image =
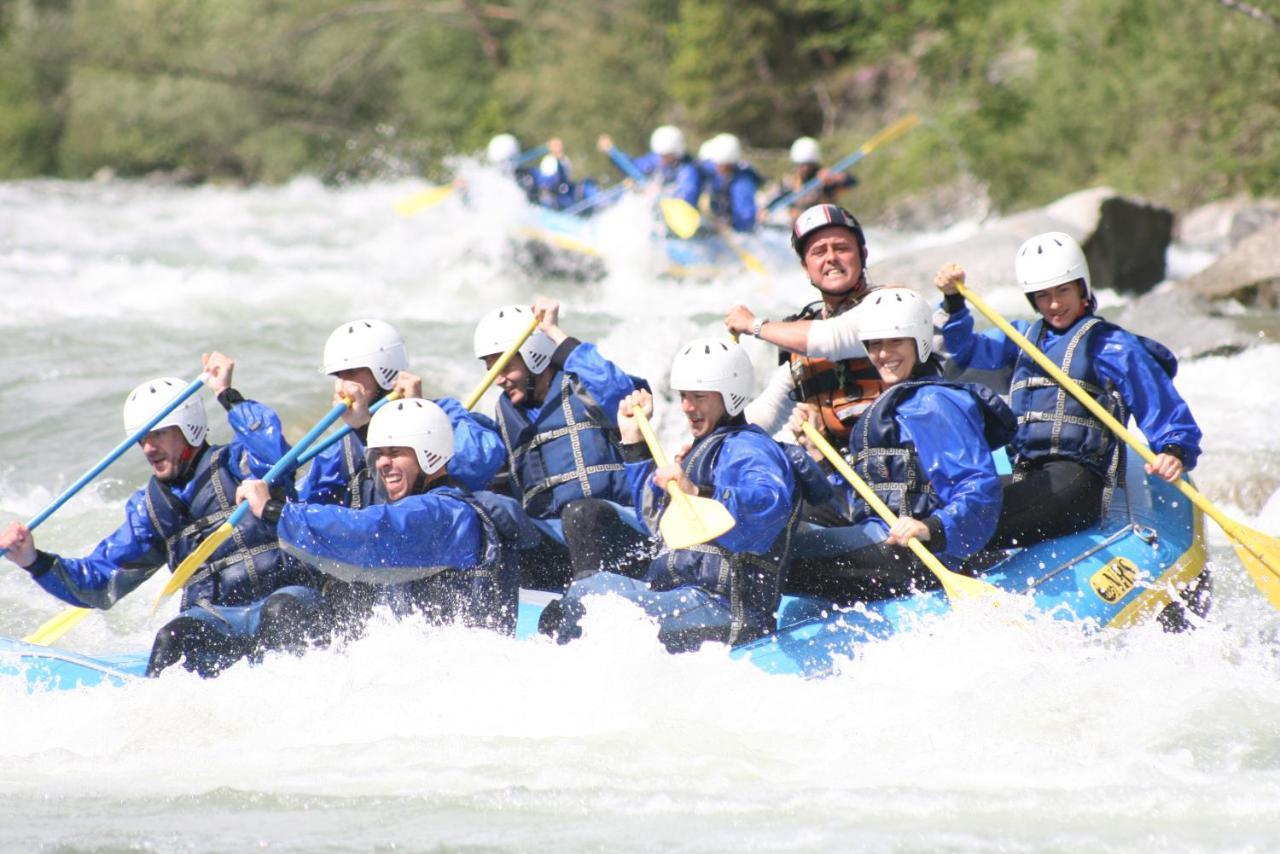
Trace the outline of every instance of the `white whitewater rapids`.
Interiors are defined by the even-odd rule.
[[[616,601],[592,611],[581,642],[564,647],[406,621],[377,623],[363,641],[297,659],[283,655],[206,682],[179,670],[122,687],[28,695],[23,680],[0,680],[0,849],[292,850],[453,849],[514,850],[1275,850],[1280,844],[1280,618],[1254,589],[1219,532],[1209,525],[1218,596],[1207,626],[1175,638],[1151,628],[1097,636],[1051,620],[1015,626],[965,613],[869,647],[829,680],[769,676],[713,647],[689,656],[667,656],[638,612]],[[395,216],[391,204],[422,185],[406,182],[333,189],[303,179],[281,188],[249,190],[51,182],[0,183],[0,523],[27,518],[120,440],[120,403],[135,383],[155,375],[195,376],[200,354],[216,348],[237,358],[236,388],[278,409],[294,439],[329,409],[330,381],[317,372],[325,336],[338,322],[367,314],[398,326],[430,394],[464,396],[483,373],[469,353],[472,325],[489,307],[546,292],[564,302],[563,325],[663,392],[656,426],[670,449],[686,435],[664,379],[679,342],[718,331],[723,310],[737,301],[776,318],[812,298],[798,267],[701,283],[654,280],[644,237],[644,207],[632,202],[610,213],[609,276],[594,285],[548,282],[514,264],[507,236],[524,218],[502,182],[478,180],[470,209],[455,198],[410,220]],[[1280,532],[1280,345],[1263,343],[1238,355],[1184,362],[1177,381],[1207,433],[1197,483],[1230,514],[1270,534]],[[124,500],[147,476],[141,455],[130,454],[36,531],[40,546],[79,556],[120,522]],[[87,653],[145,649],[163,619],[146,616],[160,576],[111,611],[84,621],[62,643]],[[20,638],[62,608],[7,561],[0,565],[0,634]],[[944,233],[903,235],[870,230],[872,262],[949,240],[977,223]],[[975,283],[1001,310],[1023,311],[1022,295],[1009,282]],[[215,442],[229,437],[219,410],[206,393]],[[760,375],[774,363],[773,352],[748,341]]]

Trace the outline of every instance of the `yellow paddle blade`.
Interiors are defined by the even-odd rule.
[[[165,600],[174,593],[182,589],[191,577],[232,534],[235,529],[225,521],[181,563],[166,584],[153,605],[151,613],[154,614]]]
[[[659,521],[659,531],[667,547],[673,550],[683,549],[715,539],[733,528],[737,522],[723,504],[712,499],[687,495],[672,482],[668,488],[673,500]]]
[[[698,210],[682,199],[674,198],[663,198],[658,202],[664,220],[673,233],[682,239],[687,239],[693,236],[699,229],[702,217]]]
[[[87,608],[71,607],[43,624],[35,631],[23,639],[27,643],[39,645],[48,645],[54,643],[91,613],[92,609]]]
[[[1233,522],[1230,528],[1223,528],[1234,541],[1236,552],[1255,585],[1274,607],[1280,610],[1280,540],[1256,530],[1247,527],[1237,522]]]
[[[938,579],[952,604],[968,599],[972,600],[997,595],[1003,592],[987,582],[961,575],[948,569],[917,539],[913,537],[908,542],[908,547]],[[805,434],[831,464],[850,484],[871,509],[891,527],[896,523],[898,517],[876,494],[835,449],[809,422],[803,424]]]
[[[455,187],[451,185],[442,185],[428,188],[397,201],[394,205],[394,209],[397,214],[408,217],[413,216],[429,208],[439,204],[451,196],[455,191]]]
[[[734,242],[731,245],[737,253],[739,258],[747,269],[755,273],[762,274],[767,272],[766,266],[752,253],[742,248]]]

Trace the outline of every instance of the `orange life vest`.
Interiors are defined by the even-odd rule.
[[[811,357],[783,351],[780,355],[780,363],[789,363],[795,386],[790,395],[794,401],[812,404],[818,408],[827,434],[842,443],[846,441],[856,419],[872,404],[885,388],[877,370],[866,356],[834,361]],[[785,320],[811,320],[822,319],[822,301],[816,301]]]

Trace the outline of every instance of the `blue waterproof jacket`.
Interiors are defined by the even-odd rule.
[[[631,161],[641,173],[658,181],[664,196],[682,199],[692,206],[696,208],[703,190],[704,177],[696,162],[688,154],[668,165],[663,165],[660,156],[651,152]]]
[[[445,397],[435,401],[447,415],[452,426],[454,455],[448,465],[450,476],[471,491],[487,488],[502,467],[505,459],[505,449],[497,431],[479,422],[455,398]],[[336,504],[345,502],[348,485],[357,474],[365,470],[367,463],[366,448],[360,434],[364,431],[352,431],[316,456],[298,487],[298,499],[307,503]]]
[[[518,569],[510,550],[520,543],[508,513],[519,513],[511,499],[483,492],[474,494],[453,485],[440,485],[389,504],[374,484],[377,479],[366,472],[358,476],[348,497],[353,506],[289,503],[283,508],[279,523],[281,549],[297,559],[347,584],[374,585],[390,593],[380,599],[399,614],[415,608],[445,619],[459,618],[467,623],[514,631],[518,594]]]
[[[692,584],[726,600],[734,617],[729,643],[744,642],[774,631],[775,615],[800,504],[799,484],[789,455],[759,427],[742,423],[723,425],[697,441],[682,462],[686,474],[703,495],[723,503],[738,524],[710,543],[676,551],[665,551],[652,561],[644,579],[652,589],[662,591]],[[642,519],[656,537],[663,512],[681,512],[669,507],[669,495],[655,485],[653,460],[628,462],[627,472]]]
[[[514,405],[505,394],[499,399],[495,423],[481,416],[475,417],[484,424],[493,423],[505,444],[513,493],[521,498],[525,511],[536,518],[554,518],[569,501],[586,497],[601,498],[630,506],[631,496],[618,446],[616,415],[620,401],[638,387],[635,379],[601,356],[595,346],[569,338],[558,347],[547,370],[553,372],[547,397],[541,404]]]
[[[1202,434],[1189,409],[1173,385],[1171,373],[1177,366],[1165,349],[1106,321],[1094,324],[1073,349],[1070,345],[1088,322],[1100,319],[1087,315],[1061,333],[1044,324],[1015,320],[1011,324],[1062,366],[1068,355],[1073,358],[1068,374],[1089,384],[1091,392],[1106,408],[1116,410],[1114,396],[1123,404],[1122,424],[1130,412],[1153,449],[1160,453],[1173,446],[1180,452],[1186,470],[1194,467],[1198,459]],[[971,312],[965,307],[949,316],[942,335],[957,367],[993,370],[1014,367],[1012,406],[1021,423],[1011,449],[1015,463],[1031,464],[1040,458],[1071,458],[1097,470],[1097,460],[1108,455],[1094,447],[1101,441],[1110,449],[1116,439],[1069,395],[1060,389],[1001,331],[994,329],[975,334]],[[1058,426],[1058,434],[1066,438],[1052,446],[1044,434],[1054,431],[1054,419],[1030,413],[1059,410],[1051,401],[1046,411],[1046,397],[1056,400],[1061,393],[1064,424]],[[1171,363],[1168,371],[1151,353],[1160,352],[1163,360]],[[1076,418],[1093,423],[1073,423]]]
[[[228,445],[203,447],[188,479],[180,484],[164,484],[154,479],[127,500],[124,524],[105,539],[85,558],[68,558],[42,552],[28,570],[44,590],[75,606],[108,608],[167,563],[174,568],[226,519],[234,508],[234,490],[242,480],[262,477],[288,450],[277,414],[269,408],[247,399],[232,406],[227,415],[235,437]],[[279,552],[274,526],[249,516],[184,588],[182,610],[200,606],[241,606],[260,599],[283,587],[309,583],[312,574]]]
[[[705,171],[705,186],[710,202],[710,208],[713,215],[730,225],[735,232],[753,232],[757,222],[756,194],[761,182],[759,174],[747,164],[738,164],[728,177],[721,175],[714,165],[708,162]]]
[[[594,181],[588,179],[575,183],[572,179],[569,169],[565,161],[556,159],[548,155],[542,161],[534,174],[538,191],[538,205],[554,210],[563,210],[595,195],[598,189]],[[554,170],[549,175],[542,167],[554,162]]]
[[[992,448],[1003,446],[1013,435],[1015,420],[1007,405],[986,388],[925,378],[892,386],[881,395],[854,425],[846,457],[857,472],[895,513],[940,526],[946,547],[937,556],[964,559],[985,546],[995,531],[1002,505],[1002,487],[992,459]],[[853,522],[873,521],[887,534],[888,525],[840,479],[854,513]]]

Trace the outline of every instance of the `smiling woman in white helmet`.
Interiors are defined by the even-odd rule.
[[[1015,423],[1011,411],[996,395],[983,387],[942,381],[940,364],[932,352],[933,327],[930,307],[917,293],[900,285],[875,289],[855,310],[866,350],[886,388],[857,421],[845,453],[849,463],[899,518],[892,529],[845,485],[846,525],[799,533],[787,590],[849,602],[904,593],[913,588],[937,587],[936,579],[905,546],[913,536],[947,564],[956,565],[984,547],[994,530],[999,513],[1001,489],[991,450],[1004,445],[1012,435]],[[807,414],[801,406],[793,416],[793,428],[800,437]]]
[[[510,489],[545,535],[541,546],[522,555],[525,586],[561,591],[573,573],[599,568],[599,547],[574,540],[579,513],[608,515],[618,548],[628,549],[641,539],[619,448],[615,415],[619,401],[642,383],[602,356],[595,346],[569,336],[559,325],[560,303],[540,296],[531,305],[506,305],[488,312],[476,326],[473,344],[475,356],[489,368],[540,313],[542,321],[496,378],[496,384],[501,390],[492,421],[505,446]]]
[[[455,444],[449,416],[433,402],[410,398],[391,402],[372,416],[367,435],[369,465],[356,476],[346,506],[289,501],[278,513],[281,549],[338,580],[325,588],[350,631],[357,631],[376,603],[386,605],[396,616],[416,611],[438,624],[455,622],[514,633],[519,581],[514,548],[518,526],[508,514],[519,511],[510,498],[463,489],[448,477]],[[269,492],[263,481],[246,481],[238,493],[260,519],[266,512]]]
[[[662,513],[682,513],[680,506],[668,503],[667,483],[674,482],[687,494],[711,497],[723,504],[738,524],[712,541],[689,549],[663,550],[648,565],[642,580],[607,571],[574,581],[565,597],[545,612],[539,628],[563,642],[578,637],[585,596],[612,593],[639,604],[659,624],[659,638],[672,651],[695,649],[704,641],[744,643],[772,632],[782,577],[786,568],[799,502],[799,488],[792,461],[777,442],[745,420],[741,413],[754,387],[751,362],[740,346],[727,340],[704,337],[681,347],[671,367],[670,386],[678,395],[694,439],[671,464],[656,469],[639,429],[634,407],[651,416],[654,406],[649,391],[637,391],[622,400],[616,413],[628,462],[628,475],[649,531],[657,533]]]
[[[348,398],[353,403],[342,416],[352,431],[317,455],[298,486],[299,499],[313,503],[346,503],[349,483],[366,467],[365,440],[371,417],[370,408],[394,393],[403,398],[421,398],[422,380],[409,371],[405,345],[398,331],[390,324],[379,319],[361,318],[341,324],[329,335],[324,346],[321,371],[334,378],[333,404]],[[474,420],[457,399],[442,396],[435,401],[451,420],[455,444],[452,474],[465,487],[478,490],[487,487],[501,468],[505,454],[499,435]]]
[[[1009,448],[1015,471],[1005,485],[1005,509],[992,544],[1000,547],[1023,546],[1096,525],[1104,509],[1104,495],[1118,474],[1122,447],[1108,429],[1052,380],[998,329],[975,335],[972,317],[955,286],[966,278],[959,265],[949,263],[935,277],[949,315],[943,333],[954,363],[960,368],[1013,369],[1011,403],[1020,420],[1017,434]],[[1027,239],[1015,254],[1014,270],[1017,281],[1040,318],[1034,322],[1014,321],[1014,325],[1123,423],[1131,413],[1158,456],[1147,472],[1172,481],[1194,466],[1200,451],[1201,431],[1172,382],[1177,360],[1162,345],[1132,334],[1096,316],[1087,260],[1078,243],[1066,233],[1050,232]]]
[[[166,564],[176,569],[233,511],[236,487],[247,477],[262,477],[288,450],[277,415],[269,408],[241,396],[231,385],[235,362],[219,352],[202,358],[207,384],[227,411],[234,438],[227,445],[209,445],[205,407],[195,396],[157,423],[138,444],[154,473],[149,483],[126,502],[126,521],[84,558],[71,558],[37,550],[29,529],[15,522],[0,534],[0,547],[44,589],[64,601],[80,607],[108,608]],[[158,631],[146,672],[152,677],[181,659],[186,669],[212,677],[242,657],[277,648],[295,647],[321,632],[326,609],[313,584],[315,575],[279,551],[274,521],[250,520],[212,554],[204,570],[184,588],[179,615]],[[137,386],[124,403],[125,432],[132,432],[183,390],[184,381],[162,377]]]

